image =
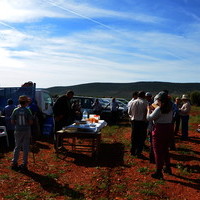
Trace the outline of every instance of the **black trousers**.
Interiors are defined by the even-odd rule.
[[[132,121],[131,122],[132,127],[131,144],[131,154],[134,155],[140,155],[142,153],[146,137],[147,133],[147,122],[145,121],[140,121],[134,120]]]

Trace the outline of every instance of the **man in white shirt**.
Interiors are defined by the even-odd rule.
[[[130,103],[130,105],[128,108],[128,113],[131,120],[132,131],[131,142],[132,146],[131,147],[131,155],[139,157],[142,157],[142,152],[144,144],[146,138],[147,130],[147,122],[146,118],[148,102],[145,99],[145,93],[144,91],[140,91],[139,93],[138,91],[138,98]]]
[[[137,99],[138,95],[138,92],[136,90],[134,93],[133,91],[132,98],[128,103],[127,106],[129,108],[132,102],[136,99]]]
[[[183,97],[182,98],[183,104],[181,108],[179,110],[181,118],[182,130],[182,134],[181,138],[184,140],[187,140],[188,138],[188,128],[189,116],[191,109],[191,105],[189,99],[189,97],[185,94],[181,96]]]

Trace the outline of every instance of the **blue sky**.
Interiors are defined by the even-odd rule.
[[[189,82],[199,82],[200,70],[199,66],[200,62],[200,0],[194,0],[79,0],[0,0],[0,87],[19,86],[27,81],[35,81],[38,87],[67,86],[85,83],[96,82],[111,82],[122,83],[144,81]]]

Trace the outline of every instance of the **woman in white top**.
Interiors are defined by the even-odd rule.
[[[160,92],[157,97],[157,106],[158,107],[154,108],[151,106],[148,107],[147,116],[147,120],[149,121],[153,121],[154,127],[152,133],[152,144],[155,158],[156,168],[156,172],[150,176],[154,177],[152,178],[162,179],[163,177],[162,171],[163,169],[164,164],[166,165],[165,172],[171,174],[170,162],[169,153],[169,149],[171,138],[173,133],[173,129],[172,118],[173,117],[172,104],[171,100],[165,92]]]

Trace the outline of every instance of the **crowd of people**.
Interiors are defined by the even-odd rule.
[[[188,96],[184,94],[181,98],[177,97],[174,103],[172,100],[167,91],[166,90],[160,92],[153,98],[150,92],[139,91],[133,93],[133,97],[128,104],[128,113],[130,118],[132,130],[131,139],[131,149],[130,151],[131,155],[136,156],[140,158],[144,157],[142,153],[147,135],[149,135],[150,141],[150,151],[149,158],[150,162],[156,164],[156,172],[152,174],[152,178],[163,179],[163,171],[170,174],[172,173],[170,163],[169,150],[176,150],[174,136],[179,133],[180,121],[181,123],[181,137],[184,141],[188,139],[188,127],[189,117],[191,106]]]
[[[188,139],[188,128],[189,116],[191,108],[189,97],[184,94],[181,98],[177,97],[174,102],[172,100],[167,90],[159,92],[154,98],[151,93],[142,91],[134,92],[132,98],[127,105],[129,118],[131,123],[131,147],[130,151],[131,155],[139,158],[143,158],[143,150],[147,136],[149,135],[150,141],[150,147],[149,158],[150,162],[156,164],[156,171],[151,177],[160,179],[163,178],[163,171],[170,174],[172,173],[170,164],[169,149],[174,150],[176,149],[174,136],[179,134],[181,125],[181,137],[184,141]],[[19,106],[13,105],[12,99],[9,99],[5,108],[2,114],[4,115],[11,148],[14,150],[11,168],[15,170],[20,168],[27,170],[28,156],[31,134],[33,127],[33,123],[38,120],[36,113],[40,113],[36,103],[32,102],[31,99],[26,96],[19,96]],[[55,133],[60,130],[65,126],[72,124],[76,120],[81,120],[82,116],[81,109],[79,101],[71,102],[74,95],[74,91],[69,91],[57,99],[53,106],[53,110],[55,125]],[[117,112],[119,105],[114,97],[110,103],[112,123],[117,123]],[[92,107],[95,114],[101,114],[102,106],[97,98]],[[23,148],[23,162],[19,167],[18,161],[21,148]],[[62,148],[62,137],[58,142],[59,147]],[[39,126],[34,126],[34,133],[36,130]]]

